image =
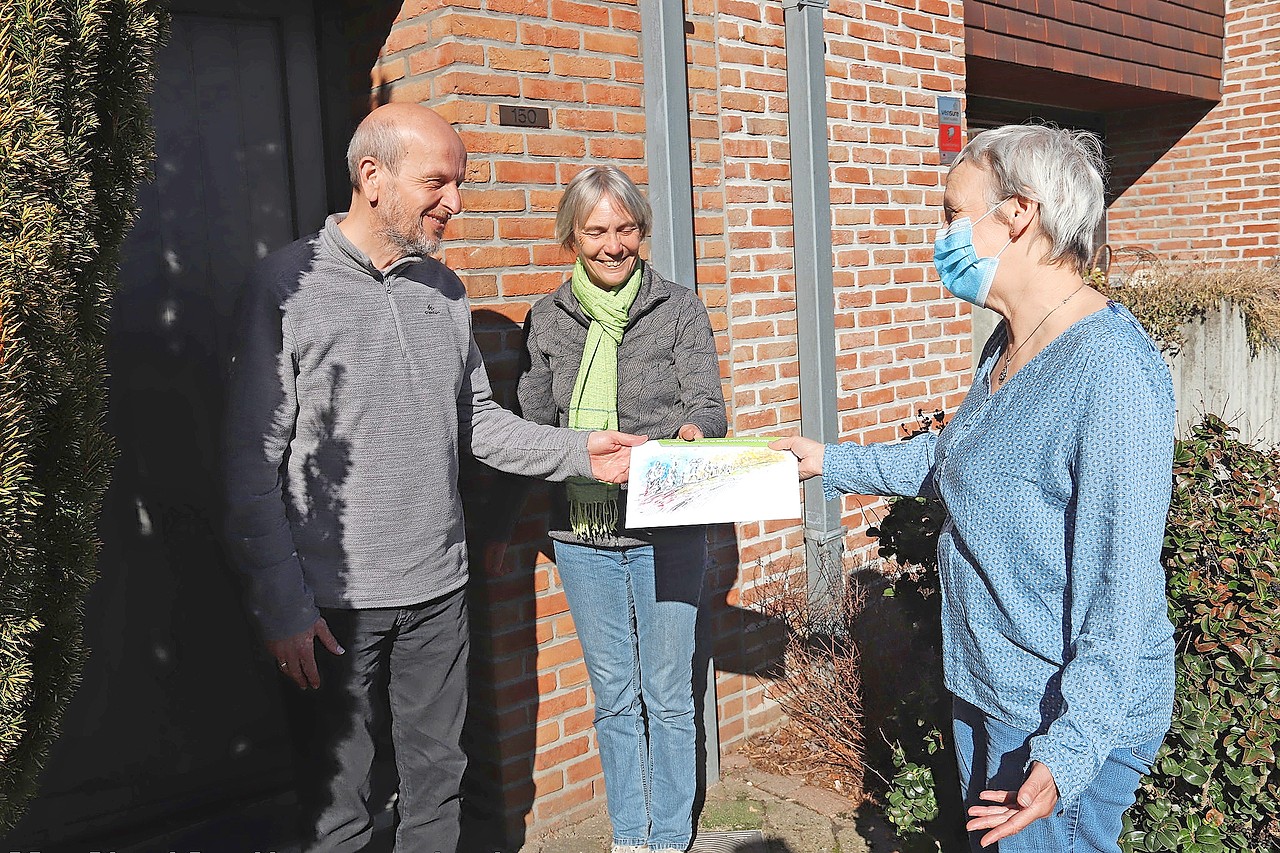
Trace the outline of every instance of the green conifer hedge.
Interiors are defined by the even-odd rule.
[[[3,0],[0,4],[0,830],[11,827],[34,792],[40,767],[83,667],[82,603],[95,572],[97,517],[114,451],[104,430],[105,386],[104,343],[121,242],[133,218],[136,186],[145,176],[152,149],[148,101],[162,21],[159,4],[150,0]]]

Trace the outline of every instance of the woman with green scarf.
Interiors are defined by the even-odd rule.
[[[552,533],[555,557],[596,698],[595,722],[613,832],[613,853],[685,851],[691,840],[696,767],[692,668],[695,626],[706,558],[705,526],[644,530],[627,528],[619,487],[588,479],[567,482],[557,497]],[[517,388],[523,415],[532,421],[581,429],[619,429],[657,439],[723,437],[727,427],[717,351],[706,309],[691,289],[667,282],[638,255],[652,219],[649,204],[634,183],[616,167],[593,165],[569,182],[555,222],[558,242],[577,256],[569,282],[534,305],[527,321],[527,363]]]

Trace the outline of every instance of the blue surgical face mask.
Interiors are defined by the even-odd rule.
[[[991,208],[974,222],[967,217],[960,217],[938,232],[934,246],[934,263],[944,286],[954,296],[984,308],[996,272],[1000,255],[1012,243],[1012,237],[994,257],[978,258],[972,240],[973,226],[993,213],[1007,198]]]

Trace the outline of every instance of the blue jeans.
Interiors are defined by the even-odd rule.
[[[984,832],[970,832],[971,850],[1004,853],[1090,853],[1095,852],[1118,853],[1124,812],[1133,804],[1141,777],[1149,771],[1163,739],[1162,735],[1141,746],[1118,748],[1110,753],[1098,775],[1075,802],[1049,816],[1035,821],[1015,835],[1001,840],[995,848],[980,848],[979,841]],[[978,794],[987,789],[1016,791],[1025,780],[1029,758],[1029,740],[1035,735],[1013,728],[989,716],[966,701],[956,698],[953,707],[953,726],[964,807],[982,804]]]
[[[650,546],[608,549],[555,542],[555,557],[596,699],[594,717],[614,844],[683,850],[690,844],[696,779],[695,716],[691,681],[696,619],[706,560],[705,529],[673,531]]]

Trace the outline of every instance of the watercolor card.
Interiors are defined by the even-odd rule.
[[[632,449],[625,524],[634,528],[801,518],[802,514],[797,461],[791,452],[769,450],[770,438],[728,438],[687,442],[680,440],[652,440]]]

